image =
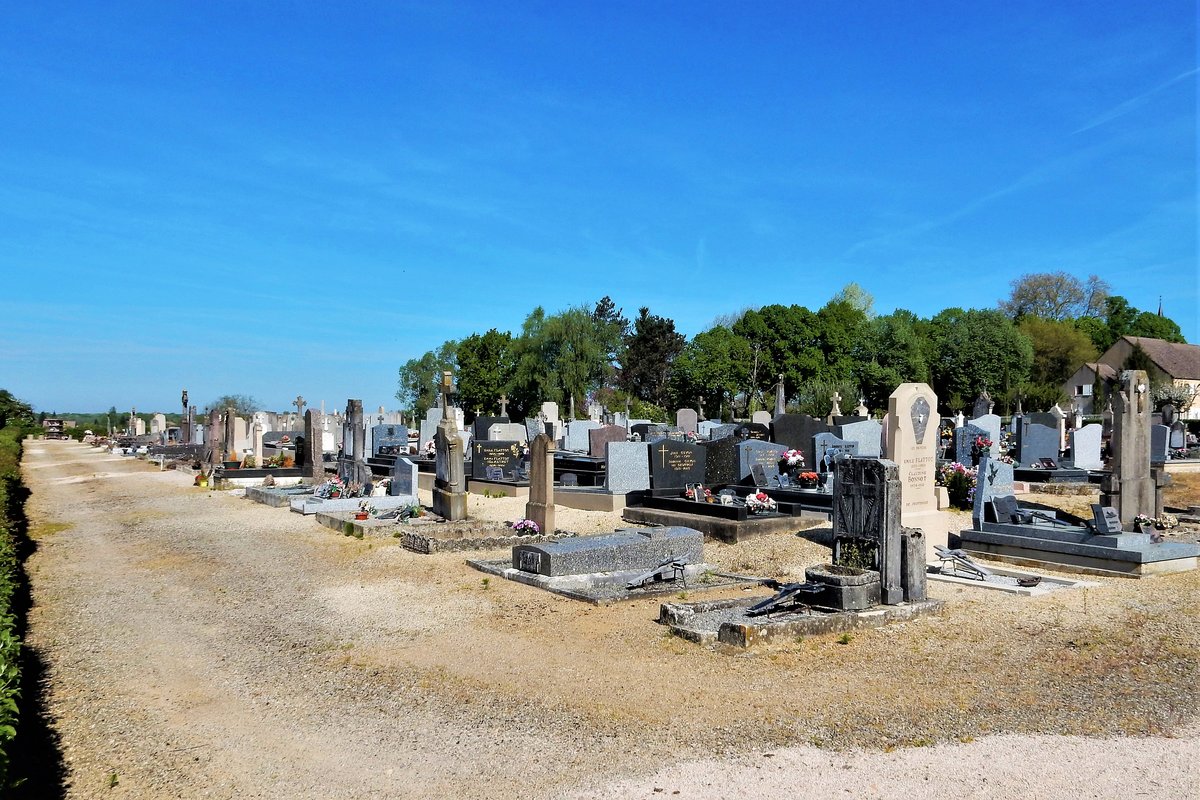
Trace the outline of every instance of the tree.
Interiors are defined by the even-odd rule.
[[[648,307],[641,307],[633,325],[633,331],[626,336],[618,384],[623,390],[640,399],[662,406],[667,405],[672,365],[686,345],[686,338],[677,332],[673,320],[650,314]]]
[[[900,309],[889,315],[877,317],[864,326],[862,333],[863,355],[854,370],[854,379],[859,385],[869,408],[886,408],[888,396],[903,382],[930,382],[930,345],[928,335],[929,323],[920,319],[910,311]]]
[[[873,310],[874,297],[854,281],[846,285],[836,294],[832,297],[830,303],[836,303],[845,302],[862,313],[868,319],[874,318]]]
[[[423,417],[429,409],[437,405],[442,373],[446,371],[454,372],[457,364],[456,359],[457,342],[449,340],[441,345],[437,351],[428,351],[418,358],[408,360],[399,370],[396,398],[418,418]]]
[[[678,406],[694,406],[702,399],[707,413],[711,416],[721,415],[727,407],[731,417],[734,398],[749,382],[752,357],[750,342],[723,326],[717,326],[698,334],[687,344],[675,360],[671,378],[674,398]]]
[[[1186,343],[1179,325],[1169,318],[1148,312],[1142,311],[1135,317],[1126,335],[1158,339],[1176,343]]]
[[[849,381],[865,355],[865,344],[863,332],[868,322],[868,316],[862,309],[846,300],[834,299],[821,308],[816,314],[818,326],[819,338],[824,364],[819,373],[820,377],[828,381]]]
[[[1056,321],[1034,317],[1027,317],[1018,324],[1019,331],[1029,338],[1034,351],[1029,380],[1034,386],[1059,388],[1083,363],[1095,361],[1099,354],[1089,337],[1069,321]]]
[[[515,369],[515,360],[512,335],[508,332],[500,333],[494,327],[482,335],[474,334],[460,341],[456,347],[457,365],[457,387],[459,401],[466,410],[482,409],[490,413],[499,413],[499,397],[508,391]]]
[[[821,375],[826,365],[825,348],[830,346],[830,342],[822,337],[823,320],[803,306],[772,304],[753,311],[747,311],[731,330],[747,342],[751,353],[747,370],[748,380],[743,387],[748,397],[764,406],[772,405],[765,396],[772,393],[780,374],[784,375],[785,396],[791,397],[803,382]]]
[[[547,399],[560,403],[560,414],[564,414],[572,397],[580,408],[590,393],[599,389],[605,382],[612,367],[609,351],[610,322],[599,320],[593,312],[579,306],[548,317],[540,306],[526,318],[521,335],[514,345],[515,363],[511,392],[519,408],[528,411]]]
[[[1009,298],[999,303],[1000,310],[1014,320],[1029,316],[1061,321],[1085,316],[1099,316],[1110,287],[1097,276],[1091,275],[1085,282],[1063,271],[1025,274],[1011,282],[1011,292]]]
[[[0,428],[11,426],[29,428],[34,426],[34,417],[31,405],[15,397],[9,390],[0,389]]]
[[[229,408],[233,408],[236,415],[246,417],[261,409],[259,402],[251,396],[242,394],[227,394],[219,397],[206,407],[210,410],[219,410],[223,412]]]
[[[1033,358],[1032,344],[1003,313],[998,311],[951,308],[941,312],[930,321],[934,352],[932,367],[933,388],[944,404],[955,395],[964,398],[976,397],[985,387],[994,395],[1002,396],[1027,381]]]

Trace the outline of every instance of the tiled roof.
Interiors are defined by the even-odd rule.
[[[1144,337],[1125,336],[1123,338],[1140,347],[1155,364],[1173,379],[1200,380],[1200,345],[1173,343],[1163,340]]]

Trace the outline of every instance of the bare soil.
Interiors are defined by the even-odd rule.
[[[67,767],[65,795],[72,798],[295,798],[744,796],[785,791],[809,797],[940,795],[948,770],[954,797],[1028,796],[1031,780],[1042,797],[1114,796],[1193,797],[1199,793],[1196,711],[1200,693],[1200,571],[1145,580],[1098,579],[1100,586],[1031,599],[931,582],[931,594],[947,601],[943,616],[839,638],[817,637],[743,652],[703,648],[663,634],[654,601],[598,608],[483,575],[464,565],[466,557],[500,557],[493,552],[416,555],[388,540],[347,538],[298,515],[192,486],[190,478],[69,442],[29,441],[24,468],[38,549],[28,563],[34,597],[28,644],[47,665],[47,702]],[[820,529],[707,548],[708,559],[730,570],[793,578],[829,555]],[[620,526],[616,516],[558,509],[558,526],[584,533]],[[521,499],[471,497],[471,515],[500,520],[523,517]],[[946,519],[966,528],[967,514]]]

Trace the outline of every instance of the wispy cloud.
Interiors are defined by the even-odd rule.
[[[1071,133],[1075,135],[1090,130],[1134,111],[1152,97],[1170,87],[1200,72],[1200,68],[1194,68],[1178,75],[1138,95],[1119,104],[1099,115],[1083,126]]]

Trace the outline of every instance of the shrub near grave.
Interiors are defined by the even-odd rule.
[[[8,750],[17,733],[16,725],[18,717],[17,701],[20,694],[20,677],[19,661],[21,642],[18,636],[18,622],[13,608],[14,598],[21,581],[21,565],[17,541],[23,534],[23,504],[25,493],[18,468],[21,452],[21,430],[16,428],[0,429],[0,795],[9,785],[11,780]]]

